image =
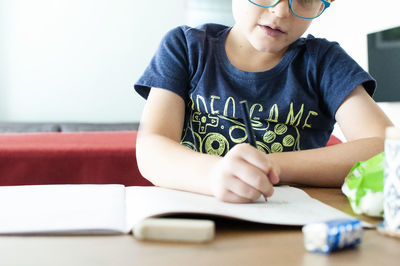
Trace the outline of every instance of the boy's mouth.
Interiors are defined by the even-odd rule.
[[[260,25],[259,23],[259,27],[265,32],[265,34],[271,37],[276,38],[282,36],[284,34],[286,34],[286,32],[285,32],[279,27],[271,25]]]

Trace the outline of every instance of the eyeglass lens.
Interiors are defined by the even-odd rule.
[[[324,3],[320,0],[293,0],[288,2],[290,2],[292,12],[296,15],[301,17],[308,18],[313,18],[319,16],[324,10]],[[276,5],[281,0],[250,0],[251,3],[264,7],[271,7]]]

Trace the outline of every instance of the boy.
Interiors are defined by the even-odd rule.
[[[165,37],[151,63],[135,86],[135,90],[147,99],[141,122],[141,129],[137,142],[137,158],[141,173],[155,185],[212,195],[223,201],[243,203],[257,199],[261,194],[267,197],[273,194],[273,185],[280,183],[291,183],[318,186],[338,186],[342,184],[347,173],[357,161],[368,159],[383,150],[385,128],[393,124],[370,97],[375,89],[375,81],[335,43],[313,37],[301,38],[313,19],[321,14],[334,0],[232,0],[232,8],[235,24],[232,28],[220,25],[208,24],[195,28],[183,26],[170,31]],[[248,144],[240,103],[243,99],[248,101],[252,125],[256,136],[257,149]],[[336,120],[349,142],[325,148]]]

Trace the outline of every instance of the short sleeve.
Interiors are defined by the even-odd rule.
[[[147,98],[150,91],[151,87],[163,88],[172,91],[176,93],[184,99],[185,97],[189,79],[187,48],[186,38],[184,32],[184,27],[178,27],[168,32],[162,40],[156,52],[149,65],[145,70],[143,74],[140,78],[134,85],[135,90],[143,97]]]
[[[319,71],[320,86],[320,90],[325,103],[331,116],[334,117],[338,108],[349,94],[359,85],[363,85],[369,95],[372,97],[376,87],[376,83],[369,73],[368,73],[337,44],[339,43],[329,42],[325,40],[327,47],[323,55],[320,55]]]

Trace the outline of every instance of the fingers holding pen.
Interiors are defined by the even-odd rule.
[[[234,147],[225,157],[221,159],[216,168],[212,172],[212,189],[215,196],[221,200],[232,202],[250,202],[257,199],[262,195],[268,197],[273,194],[273,184],[279,183],[279,167],[267,158],[266,155],[251,146],[247,144],[239,144]]]
[[[267,175],[269,180],[272,184],[278,184],[280,180],[279,176],[280,174],[280,168],[278,164],[270,157],[262,152],[261,152],[254,147],[253,147],[248,144],[241,144],[243,145],[238,145],[238,148],[242,148],[246,155],[242,158],[246,161],[258,169],[263,173]]]
[[[246,99],[240,102],[243,113],[244,124],[248,140],[250,144],[254,149],[249,148],[244,145],[239,145],[240,149],[247,149],[249,153],[249,157],[246,157],[248,162],[254,165],[267,174],[269,179],[272,184],[277,184],[279,181],[279,175],[280,169],[277,164],[276,164],[271,160],[269,160],[257,150],[257,146],[256,139],[252,126],[250,114],[248,105]]]
[[[239,154],[242,154],[240,161],[233,166],[234,167],[233,171],[236,177],[240,179],[245,183],[251,186],[261,192],[265,197],[270,197],[273,193],[273,185],[279,182],[280,167],[271,160],[267,158],[267,155],[261,152],[255,148],[248,144],[242,144],[235,146]]]
[[[214,193],[217,198],[223,201],[237,203],[249,203],[259,198],[261,194],[261,192],[237,178],[232,176],[226,176],[225,180],[221,180],[221,186],[214,191],[217,193]]]

